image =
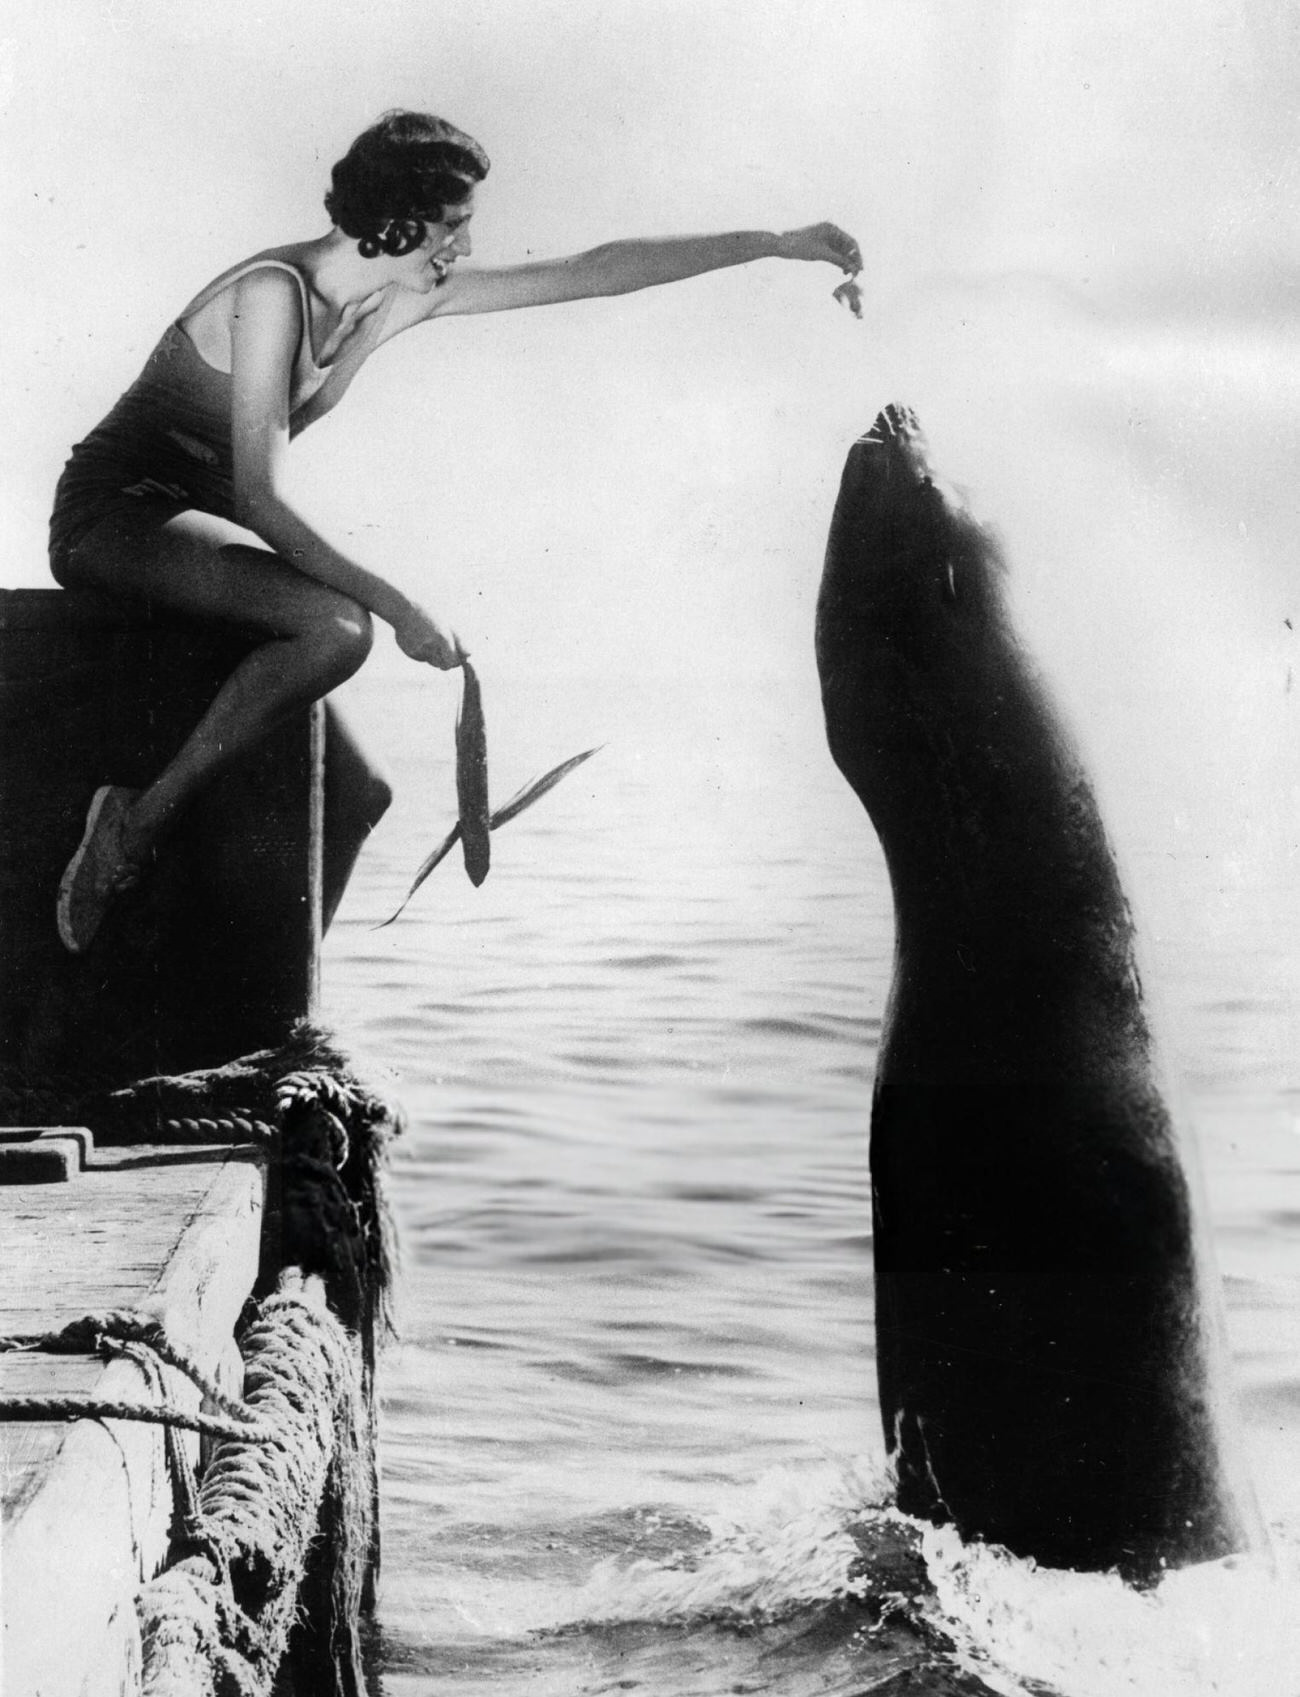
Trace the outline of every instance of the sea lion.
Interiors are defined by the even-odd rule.
[[[875,1083],[871,1130],[877,1359],[881,1411],[901,1509],[1054,1567],[1119,1571],[1134,1581],[1247,1546],[1249,1522],[1230,1487],[1222,1458],[1206,1303],[1189,1186],[1160,1084],[1135,956],[1133,923],[1087,775],[1006,615],[1004,566],[994,541],[932,477],[914,416],[891,406],[850,450],[832,524],[818,606],[816,648],[830,751],[872,819],[887,858],[896,917],[895,960]]]

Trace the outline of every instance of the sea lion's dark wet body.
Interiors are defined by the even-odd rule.
[[[891,407],[850,453],[832,528],[818,612],[817,651],[831,752],[873,820],[889,864],[896,913],[896,959],[875,1088],[871,1139],[879,1390],[887,1444],[897,1468],[899,1507],[1056,1567],[1119,1568],[1133,1578],[1242,1547],[1246,1540],[1222,1479],[1202,1333],[1190,1200],[1170,1119],[1155,1077],[1127,906],[1086,775],[1005,617],[998,555],[989,538],[933,485],[913,419]]]

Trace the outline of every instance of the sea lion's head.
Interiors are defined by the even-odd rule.
[[[891,404],[850,448],[831,527],[817,612],[817,657],[830,742],[835,759],[860,793],[865,767],[900,738],[911,744],[916,726],[949,723],[962,702],[989,696],[987,688],[971,689],[973,671],[987,684],[1015,647],[1003,604],[1004,565],[996,539],[974,519],[960,494],[935,479],[919,422],[911,410]]]

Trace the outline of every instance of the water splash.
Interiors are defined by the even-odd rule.
[[[883,1501],[887,1486],[876,1464],[866,1461],[828,1460],[819,1467],[773,1469],[695,1522],[700,1535],[666,1552],[628,1559],[616,1555],[601,1562],[573,1600],[570,1624],[731,1619],[759,1622],[781,1619],[807,1607],[860,1596],[867,1581],[858,1571],[860,1551],[850,1528],[867,1503]]]
[[[924,1528],[921,1545],[942,1615],[953,1638],[958,1664],[977,1673],[992,1689],[1016,1697],[1026,1689],[1059,1692],[1064,1697],[1146,1697],[1157,1690],[1164,1697],[1293,1697],[1300,1692],[1300,1595],[1295,1572],[1276,1573],[1263,1562],[1242,1556],[1169,1573],[1151,1592],[1136,1592],[1114,1575],[1069,1573],[1039,1568],[994,1547],[965,1544],[951,1528]]]

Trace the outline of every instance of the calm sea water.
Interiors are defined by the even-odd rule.
[[[374,685],[355,699],[372,738],[382,742],[399,795],[370,847],[326,949],[326,1002],[332,1020],[375,1068],[390,1068],[410,1118],[394,1182],[405,1241],[402,1338],[383,1368],[385,1571],[376,1652],[378,1676],[390,1697],[580,1696],[634,1690],[648,1697],[867,1692],[1300,1694],[1300,1138],[1288,1087],[1297,928],[1262,874],[1234,889],[1229,918],[1192,939],[1157,938],[1151,954],[1177,1032],[1177,1058],[1200,1126],[1249,1452],[1277,1569],[1231,1563],[1175,1576],[1142,1597],[1106,1577],[1041,1572],[949,1534],[916,1535],[924,1581],[895,1552],[905,1530],[891,1524],[875,1393],[866,1140],[874,1062],[893,934],[884,866],[858,803],[829,764],[812,699],[758,686],[692,700],[677,686],[630,699],[623,685],[511,694],[485,678],[495,802],[549,764],[608,736],[604,750],[537,807],[494,836],[494,871],[475,892],[455,856],[436,871],[395,926],[374,931],[455,813],[450,763],[450,698],[419,679]],[[1167,844],[1136,851],[1221,904],[1222,866],[1187,849],[1172,873]],[[872,1527],[877,1547],[862,1576],[852,1527]]]

